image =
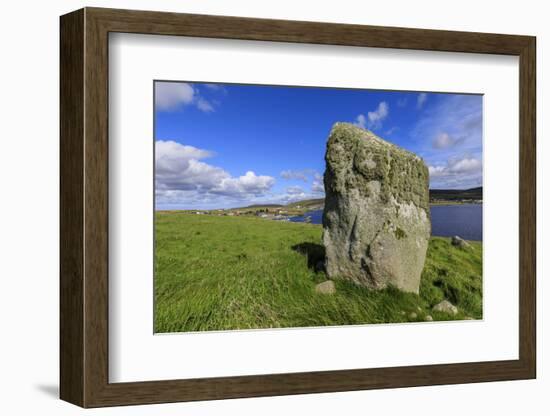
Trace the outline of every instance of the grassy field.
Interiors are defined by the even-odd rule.
[[[394,290],[372,291],[345,281],[336,280],[337,293],[331,295],[315,293],[315,284],[327,280],[323,271],[315,271],[315,265],[325,256],[321,242],[322,227],[318,225],[284,222],[248,217],[221,217],[170,212],[156,212],[155,293],[155,332],[169,332],[337,325],[421,321],[429,314],[436,320],[462,319],[469,317],[479,319],[482,315],[482,243],[472,242],[472,248],[465,250],[454,247],[447,238],[431,238],[419,296]],[[456,317],[431,311],[432,306],[446,298],[460,309]]]

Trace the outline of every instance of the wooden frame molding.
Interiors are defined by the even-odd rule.
[[[62,399],[83,407],[92,407],[327,392],[536,378],[536,164],[535,134],[536,126],[536,42],[534,37],[507,35],[351,25],[94,8],[84,8],[61,17],[60,67],[61,194],[60,233],[60,395]],[[108,383],[108,42],[109,32],[116,32],[356,46],[493,54],[515,55],[520,57],[520,142],[520,194],[519,341],[519,360],[281,374],[123,383]]]

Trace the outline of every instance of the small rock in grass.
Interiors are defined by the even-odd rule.
[[[470,244],[463,239],[458,236],[453,236],[451,242],[452,245],[456,247],[464,249],[472,247],[470,245]]]
[[[420,311],[418,312],[422,311],[422,308],[420,306],[417,306],[417,311]]]
[[[457,307],[455,306],[447,300],[444,300],[439,303],[433,307],[433,310],[437,312],[441,312],[453,315],[457,315],[458,311]]]
[[[416,319],[417,317],[417,313],[413,312],[412,311],[409,315],[409,319]]]
[[[316,285],[315,290],[317,293],[328,294],[332,294],[336,292],[336,290],[334,282],[330,280],[328,280]]]
[[[426,321],[433,321],[433,317],[430,315],[426,315],[425,320]]]

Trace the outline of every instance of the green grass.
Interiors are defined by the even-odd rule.
[[[322,226],[312,224],[281,222],[249,217],[222,217],[171,212],[157,212],[156,217],[155,285],[155,332],[172,332],[287,327],[295,327],[421,321],[429,314],[436,320],[461,319],[467,317],[482,318],[482,244],[472,242],[472,249],[464,250],[452,246],[447,238],[432,238],[429,247],[419,295],[401,292],[391,288],[380,291],[373,291],[342,280],[336,280],[337,293],[332,295],[319,294],[314,291],[315,285],[327,279],[323,271],[315,271],[316,266],[325,254],[321,242]],[[443,299],[448,299],[460,309],[456,317],[432,312],[431,307]],[[414,311],[416,318],[410,317]]]

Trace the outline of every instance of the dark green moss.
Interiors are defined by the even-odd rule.
[[[396,238],[399,240],[400,240],[407,237],[407,235],[405,231],[398,227],[397,227],[394,233]]]

